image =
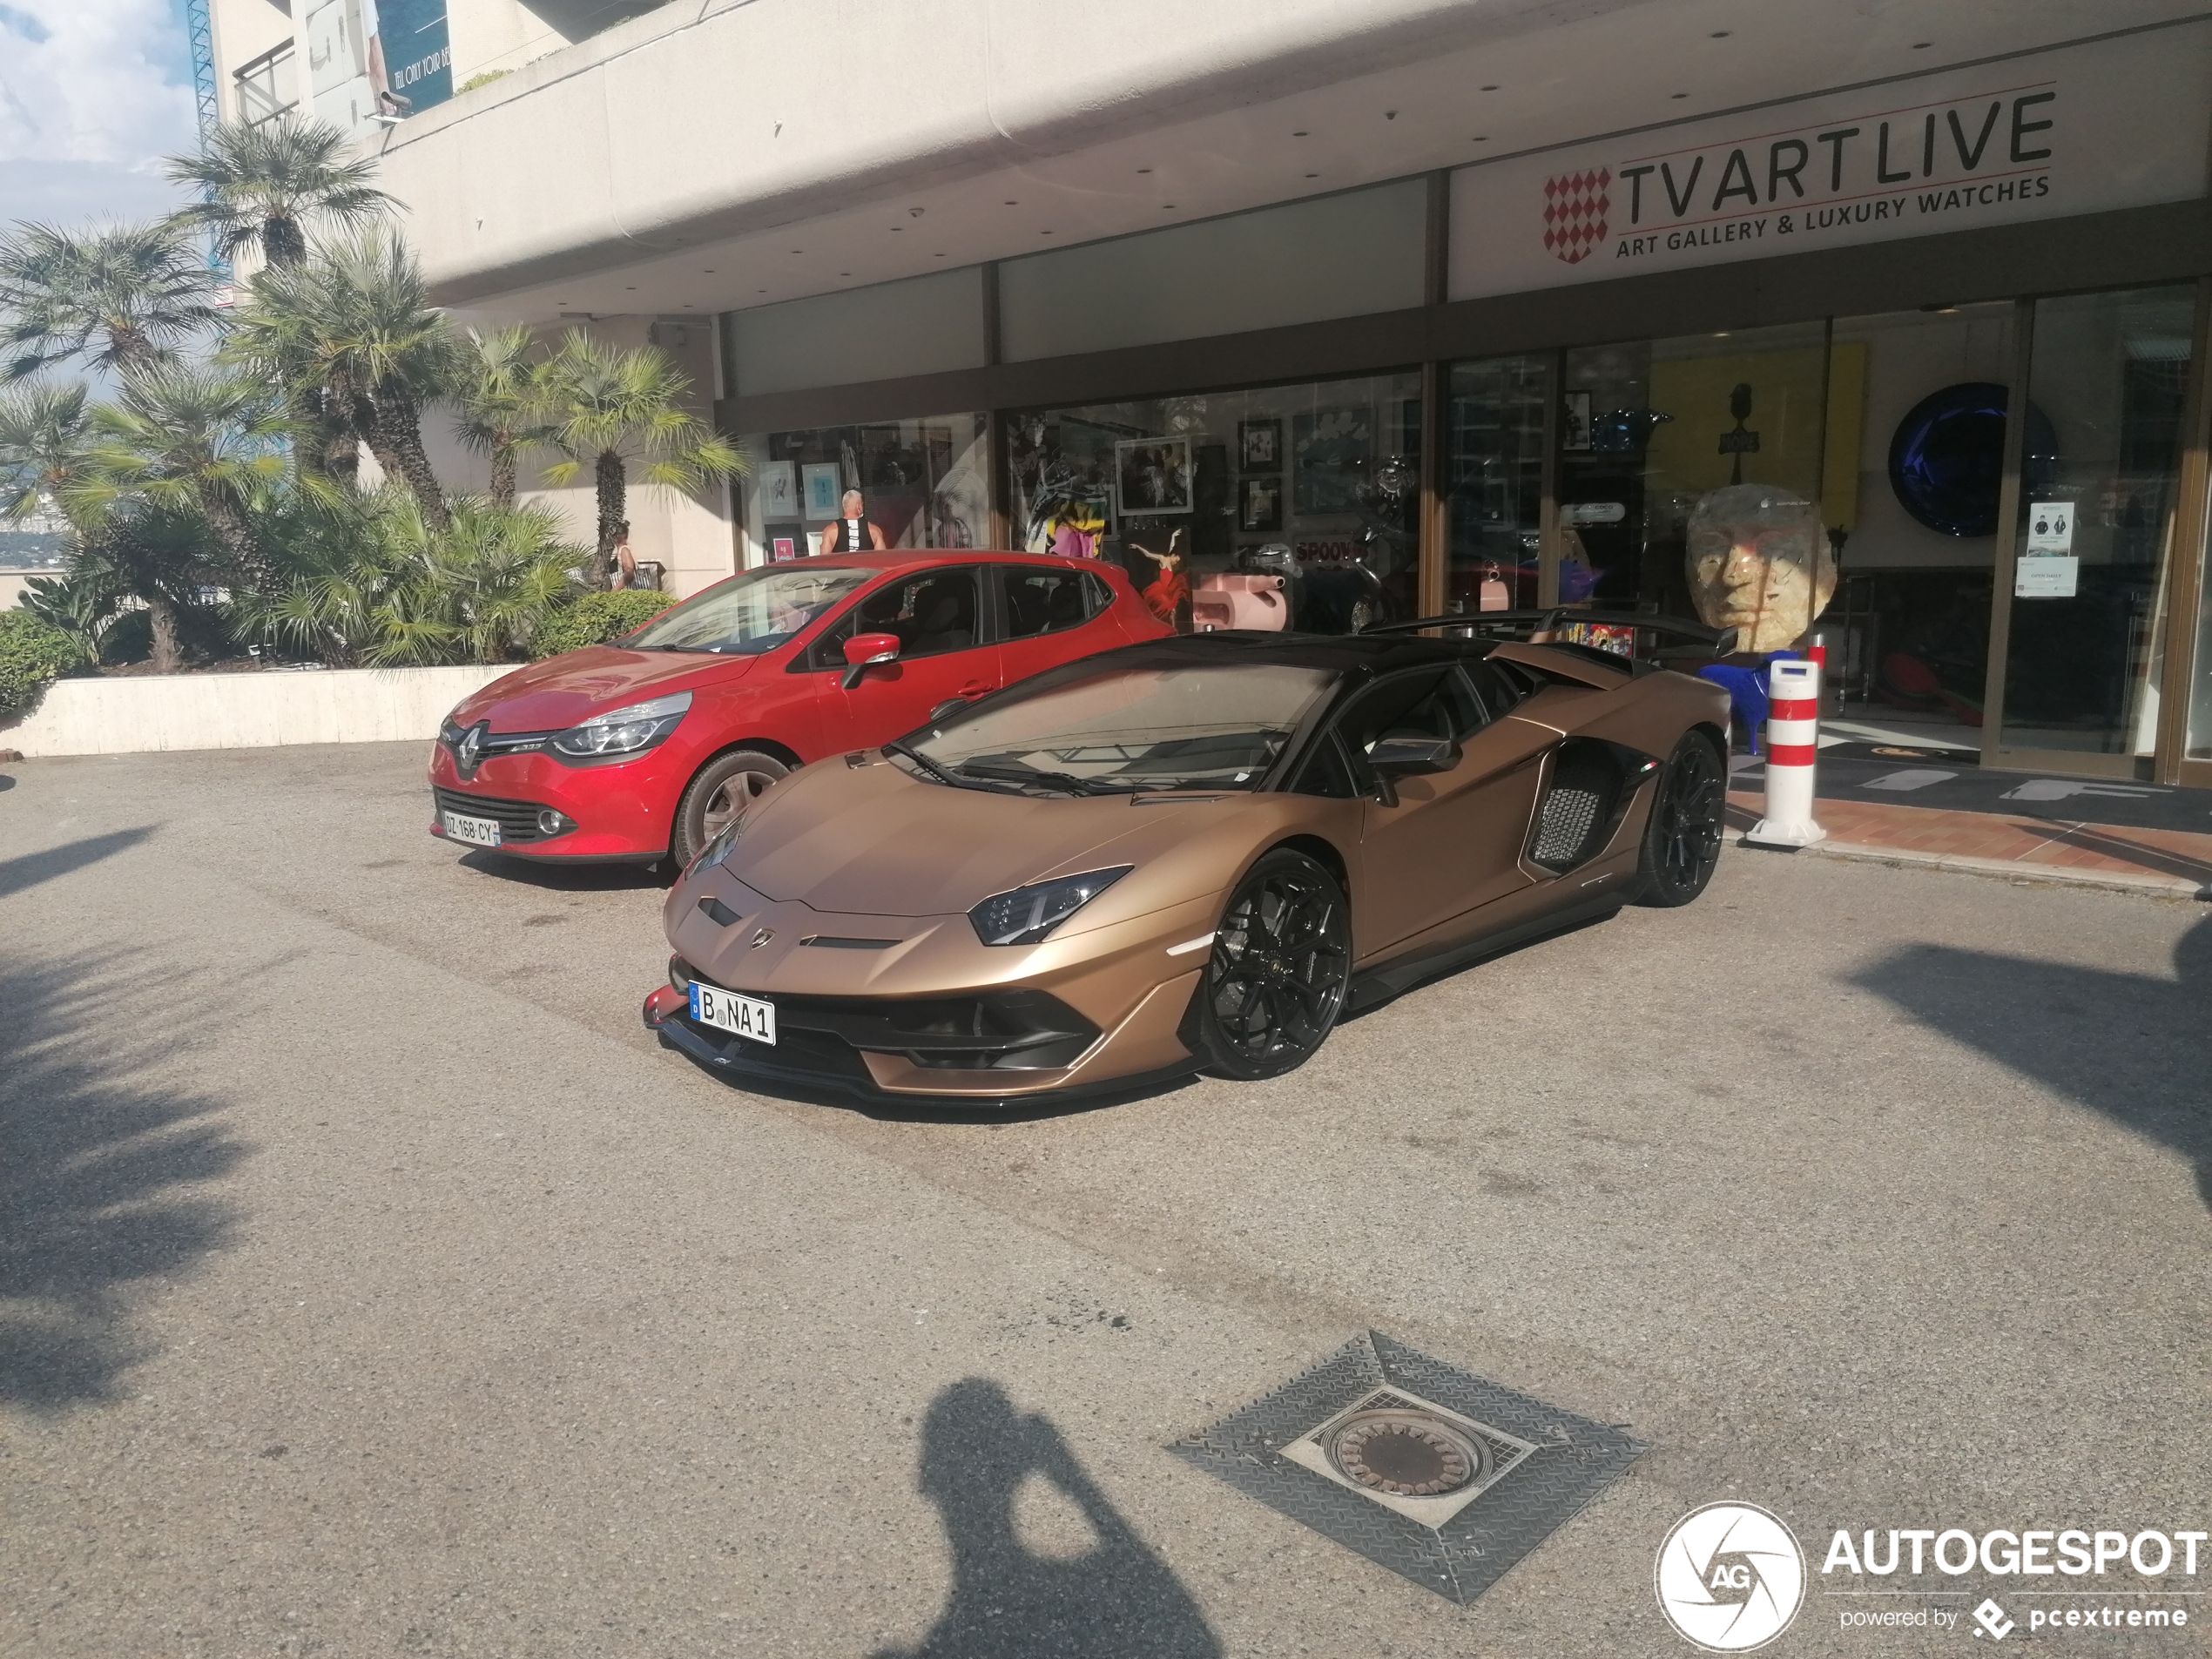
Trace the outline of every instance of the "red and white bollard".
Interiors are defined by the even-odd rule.
[[[1813,819],[1821,668],[1817,661],[1784,659],[1770,664],[1770,699],[1765,775],[1765,815],[1743,838],[1748,844],[1800,848],[1825,840],[1826,831]]]

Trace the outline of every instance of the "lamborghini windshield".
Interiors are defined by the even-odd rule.
[[[628,649],[745,655],[761,655],[792,637],[845,597],[879,574],[872,570],[818,565],[810,563],[766,567],[722,583],[661,614],[618,644]]]
[[[1332,670],[1261,663],[1184,663],[1168,665],[1141,660],[1071,664],[913,736],[902,745],[921,767],[947,782],[1074,794],[1186,789],[1226,790],[1256,788],[1305,717],[1337,678]]]

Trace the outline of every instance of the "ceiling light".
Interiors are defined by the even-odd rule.
[[[1015,206],[1019,205],[1018,201],[1009,199],[1005,201],[1002,205],[1010,206]]]
[[[1488,84],[1480,87],[1480,91],[1490,92],[1501,90],[1497,84]]]
[[[1386,111],[1386,120],[1394,120],[1399,111]]]
[[[1477,143],[1489,142],[1488,135],[1476,135],[1472,141]]]
[[[1136,172],[1141,175],[1152,173],[1153,169],[1149,167],[1136,169]]]
[[[1686,99],[1689,95],[1685,92],[1677,92],[1669,96],[1672,99],[1678,100]]]
[[[908,208],[909,216],[917,219],[924,215],[926,210],[919,206]]]
[[[1052,230],[1042,230],[1039,233],[1041,235],[1049,236],[1054,233]]]
[[[1177,204],[1163,204],[1163,211],[1175,211]]]
[[[1309,172],[1304,175],[1306,179],[1318,179],[1320,175],[1317,172]]]
[[[1297,138],[1302,138],[1309,135],[1306,131],[1298,131],[1292,132],[1291,136]]]
[[[840,272],[839,274],[842,277],[849,278],[853,273],[849,272]]]
[[[1713,31],[1709,37],[1717,39],[1729,37],[1731,31],[1723,30],[1724,30]]]
[[[1913,44],[1913,50],[1924,50],[1932,46],[1933,43],[1926,41]]]

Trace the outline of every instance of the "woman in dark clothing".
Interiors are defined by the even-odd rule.
[[[862,493],[853,489],[844,493],[841,503],[842,516],[825,529],[822,550],[824,554],[885,550],[888,543],[881,528],[866,517]]]

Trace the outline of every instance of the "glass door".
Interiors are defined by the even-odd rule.
[[[2147,775],[2158,740],[2162,646],[2169,606],[2187,600],[2169,590],[2195,311],[2193,286],[2040,299],[2031,308],[2026,428],[2007,449],[2017,479],[2009,556],[2000,556],[1993,634],[2004,645],[2001,668],[1991,677],[2001,705],[1984,732],[1986,765],[2120,777]]]

